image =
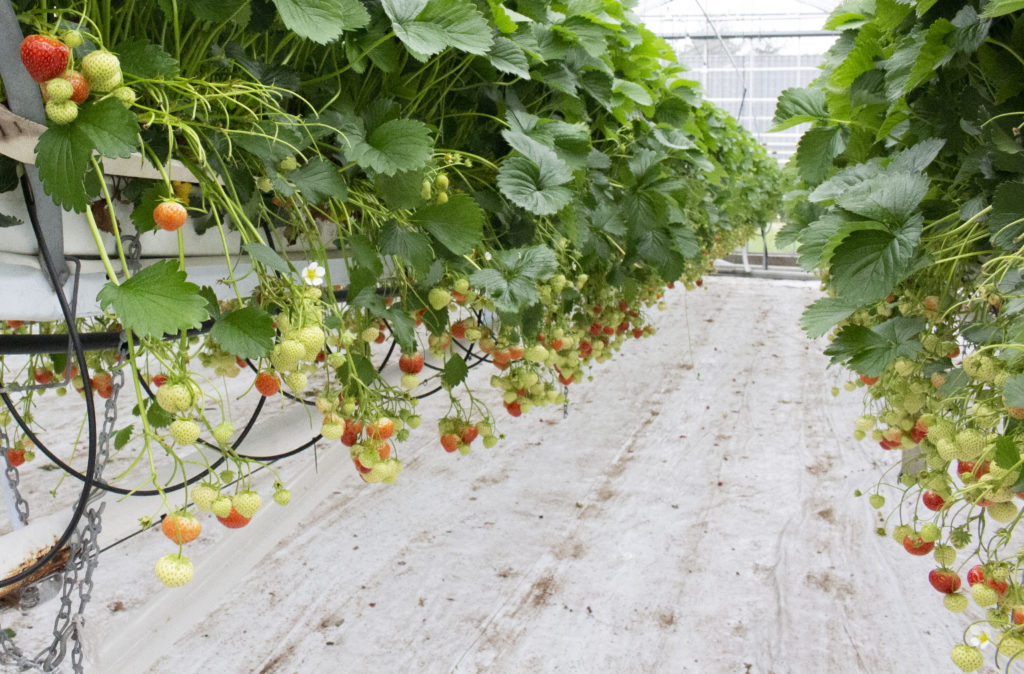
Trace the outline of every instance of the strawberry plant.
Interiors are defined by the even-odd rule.
[[[896,455],[892,466],[872,489],[871,505],[887,513],[879,534],[890,535],[912,555],[932,555],[939,566],[920,574],[944,595],[944,607],[958,613],[969,605],[960,583],[987,618],[964,630],[982,645],[989,639],[1011,664],[1024,648],[1020,623],[1014,618],[1024,606],[1022,550],[1012,536],[1021,518],[1024,385],[1021,236],[1024,232],[1020,125],[1024,103],[1020,3],[997,0],[986,2],[845,3],[826,24],[842,34],[827,56],[821,76],[809,88],[785,90],[777,103],[776,129],[810,122],[788,171],[798,187],[787,204],[788,223],[778,239],[797,243],[801,266],[819,271],[827,296],[807,308],[802,324],[812,337],[828,336],[827,356],[852,372],[847,390],[864,390],[866,413],[856,421],[854,435]],[[984,662],[977,643],[955,644],[950,657],[962,671],[976,671]]]
[[[291,0],[232,0],[220,3],[67,2],[56,8],[15,1],[27,40],[25,66],[48,96],[49,127],[38,139],[36,163],[47,196],[68,211],[82,214],[108,278],[97,298],[102,314],[74,322],[76,331],[124,332],[124,351],[92,352],[82,371],[124,368],[137,415],[117,433],[116,450],[131,458],[131,485],[164,497],[164,532],[180,549],[157,562],[156,574],[169,587],[188,583],[193,567],[180,548],[200,529],[180,513],[191,503],[233,529],[260,517],[261,500],[252,473],[271,462],[246,456],[227,409],[229,379],[247,382],[255,398],[304,400],[315,413],[319,440],[348,447],[356,473],[367,483],[393,483],[403,469],[397,448],[420,424],[416,398],[435,392],[450,397],[450,408],[436,427],[441,446],[452,453],[499,442],[498,420],[466,379],[471,366],[495,367],[491,380],[511,417],[566,400],[570,386],[620,348],[653,333],[647,317],[676,282],[693,289],[717,257],[732,250],[779,210],[781,171],[736,121],[705,101],[670,49],[618,1],[579,5],[522,0],[502,5],[446,0],[317,3],[317,12]],[[196,284],[187,233],[214,238],[226,265],[215,285]],[[3,358],[4,382],[67,371],[66,357]],[[178,252],[132,270],[124,236],[137,235],[143,254],[167,231]],[[140,156],[159,178],[106,175],[103,161]],[[68,329],[56,323],[18,324],[12,315],[3,332],[37,336]],[[17,187],[18,164],[1,162],[0,187]],[[183,489],[172,492],[156,463],[165,456]],[[109,374],[88,381],[98,397],[109,391]],[[272,500],[287,505],[291,494],[277,479]],[[30,390],[22,399],[28,410],[45,394]],[[390,378],[388,363],[397,347],[399,373]],[[14,218],[0,214],[0,225],[20,226]]]

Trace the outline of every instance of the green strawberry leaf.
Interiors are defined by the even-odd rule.
[[[374,246],[366,236],[362,234],[357,234],[349,237],[346,240],[351,252],[353,259],[358,266],[372,273],[376,279],[383,271],[383,263]]]
[[[992,200],[992,211],[989,217],[989,228],[993,241],[1000,247],[1007,250],[1016,251],[1020,246],[1019,238],[1024,232],[1024,184],[1017,182],[1005,182],[996,187]]]
[[[464,381],[468,375],[468,368],[464,359],[459,354],[451,354],[446,363],[442,375],[442,383],[445,388],[452,389]]]
[[[82,105],[77,119],[74,124],[75,128],[87,137],[99,154],[106,157],[127,158],[139,148],[139,128],[135,115],[126,108],[121,102],[114,98],[107,98],[96,103]]]
[[[927,326],[923,318],[894,317],[872,329],[858,325],[850,325],[841,329],[829,347],[825,350],[825,354],[831,356],[833,364],[844,364],[859,374],[874,377],[879,376],[889,363],[900,357],[914,359],[924,349],[917,336]]]
[[[803,123],[815,122],[829,117],[826,108],[825,92],[820,89],[813,89],[791,88],[783,91],[779,97],[773,122],[775,126],[770,130],[774,132],[784,130]]]
[[[329,200],[334,199],[342,203],[347,200],[347,186],[339,168],[334,164],[322,158],[315,158],[288,174],[288,178],[310,203],[323,204]]]
[[[562,185],[572,179],[564,164],[553,151],[547,150],[546,154],[538,154],[539,164],[524,157],[508,157],[502,163],[497,174],[497,183],[500,190],[509,200],[524,209],[538,215],[553,215],[569,204],[572,198],[572,192]]]
[[[1024,0],[991,0],[986,6],[981,16],[991,18],[1002,16],[1024,9]]]
[[[492,44],[491,28],[472,1],[463,0],[384,0],[382,4],[385,12],[391,20],[394,32],[416,58],[423,60],[428,56],[438,53],[451,46],[472,54],[485,55]]]
[[[198,328],[209,315],[206,309],[207,300],[200,294],[199,286],[186,281],[186,273],[178,269],[178,260],[163,260],[143,269],[120,285],[109,282],[102,287],[97,297],[103,309],[112,311],[125,328],[131,330],[140,337],[154,337],[161,338],[165,335],[173,335],[191,328]]]
[[[130,440],[134,431],[134,426],[127,426],[116,433],[114,437],[114,445],[115,449],[122,449]]]
[[[499,36],[495,38],[489,54],[490,63],[499,71],[512,74],[526,80],[530,80],[529,63],[525,53],[519,45],[507,38]]]
[[[1005,383],[1003,393],[1006,406],[1019,407],[1024,407],[1024,375],[1016,374],[1009,377]]]
[[[354,139],[348,156],[362,167],[387,175],[393,175],[400,171],[410,171],[422,168],[430,158],[433,146],[429,128],[421,122],[409,119],[394,119],[380,124],[365,138]]]
[[[829,332],[836,324],[850,316],[859,307],[859,303],[846,301],[835,298],[823,298],[808,306],[804,312],[800,322],[801,326],[812,339],[823,336]]]
[[[243,248],[254,262],[258,262],[269,270],[277,271],[285,275],[291,274],[291,269],[287,261],[283,258],[275,251],[267,245],[253,242],[244,245]]]
[[[275,332],[272,316],[260,306],[248,306],[221,315],[215,322],[209,336],[227,352],[241,358],[254,359],[267,356],[273,348]]]
[[[444,204],[431,204],[416,210],[410,218],[412,223],[424,229],[455,255],[470,254],[482,239],[483,234],[482,227],[484,219],[484,212],[472,197],[465,194],[455,194]]]
[[[326,44],[337,40],[343,32],[362,28],[369,23],[370,17],[362,3],[357,0],[273,0],[286,27],[301,37],[308,39],[319,44]]]
[[[434,254],[428,237],[418,232],[410,231],[392,220],[384,228],[381,233],[381,252],[385,255],[393,255],[409,263],[420,277],[425,275],[433,262]]]
[[[95,147],[87,135],[74,124],[67,125],[52,125],[41,135],[35,149],[37,157],[37,165],[45,193],[59,206],[66,210],[83,213],[90,201],[82,176],[89,170],[91,157]]]
[[[995,453],[995,461],[998,467],[1007,470],[1015,468],[1019,462],[1021,458],[1020,450],[1017,448],[1016,443],[1012,437],[1006,435],[1002,435],[997,439]]]
[[[123,72],[144,79],[173,79],[179,75],[179,62],[160,46],[152,43],[143,38],[136,37],[130,42],[121,44],[114,50],[118,55]]]
[[[406,352],[414,351],[416,347],[416,341],[415,336],[416,324],[415,320],[398,305],[394,305],[383,312],[383,316],[390,326],[391,331],[402,350]]]
[[[831,276],[838,296],[846,301],[867,303],[885,297],[914,267],[916,249],[919,243],[922,229],[921,219],[917,218],[896,233],[874,229],[865,229],[853,232],[836,247],[831,257]]]

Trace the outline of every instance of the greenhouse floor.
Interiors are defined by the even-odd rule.
[[[968,621],[941,610],[941,596],[927,584],[932,559],[911,557],[889,538],[876,537],[877,516],[855,489],[868,490],[891,454],[852,439],[852,420],[861,410],[860,393],[829,394],[839,375],[797,326],[801,310],[819,295],[816,282],[708,277],[702,290],[670,292],[655,335],[597,367],[601,377],[574,387],[568,411],[548,407],[512,420],[500,410],[499,427],[510,439],[465,456],[447,454],[425,423],[400,450],[406,469],[395,486],[364,485],[341,448],[325,448],[281,464],[280,472],[294,493],[287,509],[269,503],[244,530],[228,531],[204,515],[204,534],[190,552],[197,573],[190,586],[165,590],[152,574],[153,562],[172,548],[157,531],[147,532],[102,554],[87,618],[87,672],[281,672],[701,672],[955,672],[947,654]],[[22,617],[19,632],[49,631],[56,602],[50,601]],[[443,414],[442,401],[432,398],[422,405]]]

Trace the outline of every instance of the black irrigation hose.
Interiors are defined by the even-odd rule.
[[[80,333],[75,326],[75,319],[60,282],[60,276],[42,231],[35,208],[35,202],[27,175],[22,173],[21,184],[27,210],[49,278],[54,289],[64,317],[68,325],[68,335],[80,367],[86,399],[88,434],[88,461],[81,492],[68,525],[52,547],[27,568],[16,574],[0,580],[0,588],[7,587],[28,579],[49,563],[68,542],[75,531],[87,507],[95,482],[97,467],[97,428],[95,407],[93,403],[91,383],[88,377],[88,368]]]

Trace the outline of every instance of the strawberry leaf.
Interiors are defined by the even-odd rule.
[[[778,100],[777,107],[773,121],[775,125],[770,131],[781,131],[800,124],[818,121],[820,119],[827,119],[828,115],[825,105],[825,91],[818,89],[791,88],[783,91]]]
[[[409,119],[395,119],[380,124],[366,138],[354,139],[353,145],[348,154],[351,159],[364,168],[386,175],[393,175],[398,172],[415,170],[424,166],[430,157],[433,146],[429,128],[421,122]]]
[[[522,48],[510,39],[500,36],[495,38],[489,54],[490,63],[500,71],[512,74],[526,80],[530,80],[529,62]]]
[[[464,359],[459,354],[452,354],[446,362],[442,376],[442,383],[445,388],[450,389],[454,388],[465,380],[468,374],[468,368]]]
[[[122,69],[126,73],[145,79],[174,79],[179,73],[179,65],[176,59],[159,46],[139,37],[135,37],[129,42],[118,46],[115,50],[119,57]]]
[[[449,47],[453,47],[469,53],[480,55],[486,54],[492,43],[491,28],[472,2],[465,0],[383,0],[382,5],[391,22],[395,34],[406,46],[414,56],[422,60]]]
[[[114,98],[108,98],[97,103],[82,105],[77,119],[74,125],[77,130],[86,136],[101,156],[126,158],[139,148],[139,128],[135,116],[121,102]]]
[[[253,261],[258,262],[269,270],[277,271],[283,274],[287,275],[291,273],[291,269],[286,261],[275,251],[267,245],[253,242],[244,245],[243,247]]]
[[[361,28],[369,23],[370,17],[362,3],[357,0],[273,0],[285,26],[301,37],[308,39],[319,44],[325,44],[335,41],[345,31]]]
[[[395,256],[410,264],[419,276],[425,275],[433,260],[434,256],[428,237],[420,233],[407,230],[396,222],[391,220],[384,228],[381,234],[381,250],[383,254]]]
[[[186,281],[186,273],[179,270],[177,260],[163,260],[143,269],[120,285],[107,282],[97,296],[102,307],[113,312],[124,327],[131,330],[141,337],[162,337],[168,334],[172,335],[191,328],[197,328],[208,315],[205,298],[201,295],[199,286]]]
[[[571,179],[571,174],[564,170],[565,165],[553,151],[547,150],[547,154],[536,153],[540,164],[524,157],[508,157],[500,166],[497,177],[497,184],[502,193],[511,201],[525,210],[538,215],[552,215],[568,205],[572,197],[572,192],[562,185]]]
[[[411,221],[424,229],[455,255],[470,254],[482,238],[483,211],[471,196],[464,194],[454,194],[446,204],[433,204],[420,208],[412,214]]]
[[[845,363],[847,367],[860,374],[873,377],[879,376],[889,363],[898,358],[904,357],[912,359],[916,358],[923,348],[916,336],[927,326],[923,318],[897,317],[888,320],[872,329],[858,325],[849,325],[840,330],[830,346],[825,350],[825,354],[831,356],[833,364]]]
[[[1002,435],[996,440],[995,459],[996,465],[1002,469],[1009,470],[1016,467],[1021,458],[1020,450],[1017,447],[1013,438],[1006,435]]]
[[[1005,383],[1003,393],[1006,405],[1014,407],[1024,407],[1024,375],[1017,374],[1009,377]]]
[[[76,124],[50,126],[40,137],[35,150],[37,155],[37,164],[44,191],[58,205],[66,210],[83,213],[89,203],[89,197],[82,177],[88,171],[92,154],[95,148],[88,136],[81,131]]]
[[[347,201],[347,186],[338,167],[329,161],[319,158],[314,158],[289,174],[288,179],[292,181],[308,202],[321,204],[333,198],[340,202]]]
[[[210,337],[227,352],[241,358],[252,359],[260,358],[268,355],[273,347],[275,333],[272,316],[259,306],[249,306],[222,314],[216,321],[210,331]]]
[[[861,305],[857,302],[850,302],[834,298],[825,297],[807,307],[802,316],[800,322],[801,326],[812,339],[824,336],[832,327],[852,314]]]

